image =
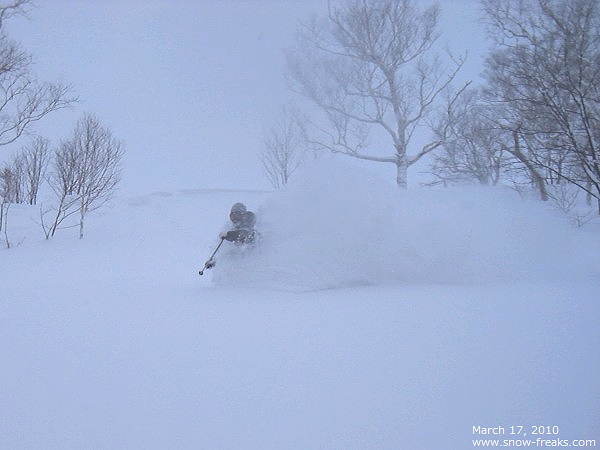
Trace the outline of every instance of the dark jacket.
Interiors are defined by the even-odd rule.
[[[244,244],[253,242],[257,236],[254,227],[256,220],[255,214],[250,211],[242,211],[237,214],[231,214],[230,218],[233,225],[233,229],[227,232],[222,236],[225,240],[239,244]]]

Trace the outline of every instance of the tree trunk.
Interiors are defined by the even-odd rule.
[[[86,210],[85,211],[85,206],[82,205],[80,208],[80,212],[79,229],[79,239],[83,239],[84,235],[84,222]]]
[[[549,201],[549,196],[546,187],[546,183],[544,178],[540,174],[530,160],[523,154],[521,150],[518,130],[513,130],[514,147],[511,153],[516,157],[526,166],[530,173],[534,182],[539,190],[541,199],[543,201]]]
[[[403,189],[407,189],[407,175],[408,165],[407,161],[405,157],[398,156],[396,160],[396,168],[397,172],[396,177],[396,182],[398,187]]]

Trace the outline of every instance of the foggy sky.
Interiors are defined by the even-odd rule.
[[[281,105],[294,98],[285,85],[283,48],[290,46],[298,23],[314,12],[320,14],[326,12],[327,0],[212,0],[199,1],[189,0],[51,0],[37,3],[26,18],[12,18],[4,24],[10,37],[20,42],[35,57],[35,72],[44,80],[60,79],[73,85],[80,101],[72,110],[56,113],[36,126],[36,131],[56,142],[69,136],[76,120],[85,112],[95,113],[127,146],[121,191],[129,193],[145,193],[161,190],[211,188],[270,188],[257,156],[261,146],[263,130],[271,125]],[[441,42],[448,42],[454,53],[469,51],[469,60],[463,76],[475,79],[480,71],[483,33],[477,24],[478,8],[476,0],[442,0]],[[19,141],[15,146],[0,149],[2,158],[15,151],[25,142]]]

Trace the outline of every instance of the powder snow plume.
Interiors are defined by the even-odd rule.
[[[504,188],[416,188],[401,190],[380,175],[337,161],[318,161],[308,167],[281,190],[275,193],[256,209],[261,239],[255,248],[241,249],[230,245],[223,251],[214,280],[217,285],[264,287],[298,290],[311,290],[375,284],[412,283],[466,284],[511,281],[543,277],[557,277],[566,270],[572,273],[585,265],[577,255],[577,244],[564,239],[565,233],[570,233],[569,226],[559,213],[536,201],[521,199],[515,191]]]

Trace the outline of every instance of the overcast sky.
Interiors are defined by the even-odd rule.
[[[269,188],[258,159],[264,129],[272,123],[281,105],[294,98],[286,88],[283,75],[284,61],[282,49],[290,45],[298,22],[312,14],[326,12],[327,0],[42,0],[30,11],[29,18],[12,18],[5,24],[7,32],[33,54],[40,79],[60,79],[73,85],[80,101],[72,111],[57,113],[39,126],[37,131],[56,142],[70,133],[74,123],[84,111],[94,113],[126,144],[127,151],[122,189],[126,193],[145,193],[163,190],[209,188]],[[464,76],[475,79],[481,70],[483,32],[477,22],[479,5],[476,0],[442,0],[441,36],[456,53],[469,50],[469,62]],[[3,157],[17,148],[1,149]]]

